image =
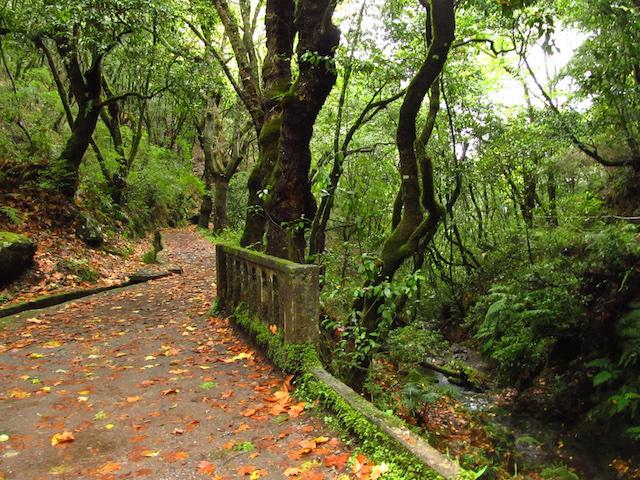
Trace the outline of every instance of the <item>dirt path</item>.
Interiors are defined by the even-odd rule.
[[[285,471],[297,479],[340,479],[349,451],[330,431],[288,396],[288,381],[246,343],[236,336],[226,320],[206,315],[214,294],[214,248],[191,230],[175,230],[164,234],[170,262],[184,267],[183,274],[75,301],[14,323],[0,332],[0,480],[79,479],[238,479],[286,479]]]

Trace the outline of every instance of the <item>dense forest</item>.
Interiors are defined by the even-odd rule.
[[[130,243],[160,229],[195,223],[215,241],[232,242],[282,258],[321,266],[321,354],[325,367],[380,408],[403,418],[437,447],[488,478],[572,479],[577,478],[640,478],[640,2],[636,0],[400,0],[389,2],[374,0],[73,0],[6,0],[0,8],[0,230],[37,237],[42,258],[76,235],[115,257],[127,257]],[[66,274],[96,278],[86,257],[62,262]],[[0,290],[0,303],[11,304],[29,282],[22,277]]]

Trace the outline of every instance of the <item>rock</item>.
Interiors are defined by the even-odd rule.
[[[183,273],[183,269],[181,266],[173,265],[166,265],[166,269],[170,272],[174,274],[181,274]]]
[[[10,232],[0,231],[0,284],[4,284],[14,279],[30,267],[36,250],[36,245],[28,237]]]
[[[94,247],[98,247],[102,245],[104,241],[104,237],[100,226],[97,221],[88,215],[83,213],[78,220],[76,227],[76,236],[89,246]]]

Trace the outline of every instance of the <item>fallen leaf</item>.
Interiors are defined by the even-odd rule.
[[[162,456],[168,461],[171,462],[176,462],[180,461],[185,460],[189,458],[189,454],[187,452],[183,451],[179,451],[175,452],[169,452]]]
[[[55,446],[59,444],[73,442],[75,438],[72,432],[65,431],[63,432],[54,434],[51,439],[51,446]]]
[[[111,473],[113,473],[120,470],[121,468],[121,464],[116,462],[108,462],[103,465],[99,468],[97,469],[97,473],[101,475],[107,475]]]
[[[236,469],[237,474],[241,476],[247,475],[251,475],[257,469],[253,466],[249,465],[247,466],[243,466]]]
[[[10,398],[21,399],[27,398],[31,396],[31,393],[21,390],[17,389],[9,392],[9,396]]]
[[[201,461],[198,465],[198,473],[210,475],[214,473],[215,471],[215,465],[212,463],[208,461]]]
[[[234,362],[238,360],[246,359],[250,359],[254,357],[252,353],[247,353],[243,352],[233,357],[228,359],[223,359],[224,363],[230,363]]]
[[[157,457],[160,453],[160,451],[156,450],[144,450],[141,454],[145,457]]]

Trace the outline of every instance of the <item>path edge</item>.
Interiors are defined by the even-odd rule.
[[[357,436],[365,451],[379,451],[381,447],[388,451],[388,457],[381,460],[392,462],[403,469],[402,474],[410,474],[412,478],[423,480],[466,480],[479,478],[477,474],[462,469],[459,464],[430,446],[426,440],[409,429],[403,421],[397,417],[384,413],[324,369],[321,364],[314,346],[307,344],[291,344],[284,341],[282,332],[273,333],[260,319],[251,314],[244,305],[240,305],[229,317],[233,324],[249,336],[266,354],[280,370],[295,375],[300,385],[299,390],[303,397],[318,402],[326,409],[334,414],[343,427]]]
[[[123,288],[152,280],[164,278],[173,274],[167,270],[166,272],[160,272],[155,275],[151,275],[143,279],[130,280],[112,285],[73,290],[50,295],[41,296],[35,299],[19,303],[6,307],[0,309],[0,318],[6,317],[32,310],[38,310],[54,306],[74,300],[112,290]]]

